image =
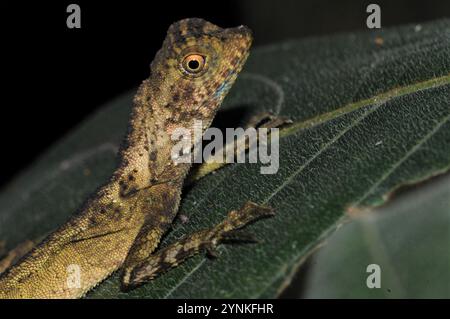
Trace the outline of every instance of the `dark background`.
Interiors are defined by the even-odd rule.
[[[47,148],[108,100],[136,86],[148,76],[150,62],[165,36],[166,29],[172,22],[185,17],[201,17],[224,27],[246,24],[252,28],[255,34],[255,46],[295,37],[305,37],[366,28],[366,8],[369,3],[378,3],[381,7],[382,27],[408,23],[419,23],[439,18],[450,17],[450,0],[359,1],[341,0],[290,1],[286,0],[184,1],[98,1],[54,1],[12,2],[3,0],[0,5],[2,98],[0,134],[1,138],[0,187],[30,164]],[[67,29],[66,24],[66,8],[72,2],[81,6],[81,29]]]

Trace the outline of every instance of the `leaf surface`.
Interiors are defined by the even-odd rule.
[[[182,298],[275,297],[284,289],[301,263],[316,245],[344,221],[347,211],[383,203],[387,194],[401,185],[417,182],[448,170],[450,159],[450,20],[442,20],[423,25],[421,29],[405,26],[381,31],[343,34],[327,37],[292,41],[254,49],[242,74],[233,88],[215,122],[218,127],[235,127],[243,124],[250,115],[267,111],[291,118],[295,122],[292,126],[281,131],[278,173],[273,175],[260,175],[260,164],[233,164],[203,178],[185,191],[180,212],[189,218],[186,224],[177,219],[164,245],[196,230],[209,227],[222,220],[228,211],[238,207],[248,200],[269,205],[276,209],[277,217],[251,225],[248,229],[264,242],[254,245],[222,246],[217,261],[197,256],[150,283],[127,294],[119,292],[118,275],[112,276],[87,295],[93,298],[113,297]],[[129,92],[109,103],[51,149],[5,189],[0,197],[0,237],[9,249],[26,239],[39,237],[63,223],[92,191],[108,178],[115,166],[115,153],[125,131],[133,93]]]

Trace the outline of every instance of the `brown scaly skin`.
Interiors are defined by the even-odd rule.
[[[203,120],[204,130],[210,125],[224,97],[240,71],[248,55],[252,38],[249,29],[245,27],[223,29],[201,19],[185,19],[171,25],[164,43],[152,62],[150,77],[142,83],[134,99],[134,105],[127,134],[119,154],[119,165],[111,179],[86,201],[78,213],[38,245],[27,255],[0,276],[0,298],[79,298],[117,269],[122,268],[122,290],[128,290],[151,279],[156,275],[172,267],[201,249],[206,249],[212,253],[215,247],[234,235],[237,230],[256,218],[272,215],[270,209],[248,203],[239,210],[230,212],[228,218],[214,228],[193,234],[161,251],[154,254],[161,237],[171,224],[179,205],[182,184],[191,164],[175,164],[170,157],[171,147],[178,141],[171,141],[170,135],[176,127],[192,128],[193,120]],[[81,272],[81,287],[69,288],[67,282],[69,265],[79,265]],[[194,72],[185,65],[190,58],[204,57],[205,63]]]

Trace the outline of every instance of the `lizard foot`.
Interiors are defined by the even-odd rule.
[[[150,256],[142,262],[124,270],[122,274],[122,283],[121,290],[128,291],[136,287],[153,279],[158,275],[178,265],[188,258],[202,251],[206,251],[209,256],[213,257],[217,257],[217,247],[221,244],[234,242],[243,243],[253,243],[258,241],[254,236],[242,231],[241,228],[262,218],[274,216],[274,211],[271,207],[261,206],[251,202],[247,202],[238,210],[232,210],[224,220],[211,229],[202,230],[186,236],[174,243]]]
[[[246,126],[248,127],[261,128],[279,128],[285,125],[291,124],[292,120],[287,117],[283,116],[277,116],[269,112],[262,112],[264,113],[259,113],[251,117]]]

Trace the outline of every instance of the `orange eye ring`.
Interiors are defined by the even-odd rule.
[[[206,63],[206,57],[200,54],[195,53],[193,54],[186,55],[182,62],[182,66],[184,71],[190,74],[197,74],[201,72],[204,68]]]

